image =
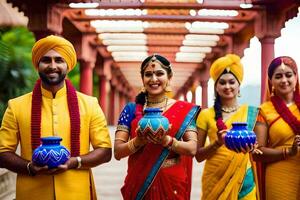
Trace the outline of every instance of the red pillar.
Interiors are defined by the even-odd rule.
[[[193,87],[191,91],[192,93],[192,98],[191,103],[196,104],[196,91]]]
[[[267,37],[265,37],[261,39],[260,39],[262,51],[261,58],[261,98],[261,102],[263,102],[264,101],[266,97],[265,97],[268,78],[267,76],[267,72],[268,66],[274,57],[274,42],[275,38],[271,36]]]
[[[117,122],[120,112],[119,113],[120,107],[120,92],[117,90],[115,90],[114,106],[114,110],[112,122],[114,122],[111,124],[116,125],[117,123]]]
[[[126,103],[126,99],[124,94],[123,93],[119,93],[119,107],[120,105],[119,110],[119,112],[120,114],[123,109]]]
[[[94,63],[90,62],[87,62],[83,60],[80,60],[80,91],[88,95],[92,95],[93,93],[93,73]]]
[[[185,90],[183,93],[184,101],[187,101],[185,102],[189,101],[187,99],[187,92]]]
[[[106,116],[107,116],[108,112],[107,114],[107,86],[106,88],[107,84],[107,77],[105,75],[101,75],[97,77],[99,77],[99,99],[100,105],[102,109]]]
[[[110,125],[114,125],[115,111],[115,87],[111,86],[110,94],[109,99],[110,104],[109,107],[108,113],[109,117],[109,123]]]
[[[201,93],[202,97],[202,106],[201,104],[202,109],[207,108],[208,106],[208,90],[207,92],[208,88],[208,80],[202,80],[204,81],[200,81],[200,85],[202,89],[201,91],[202,95]]]

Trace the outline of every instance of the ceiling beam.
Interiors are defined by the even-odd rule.
[[[245,1],[243,0],[226,0],[226,3],[224,3],[224,0],[211,0],[207,1],[203,1],[205,2],[203,4],[197,3],[182,3],[176,2],[172,3],[168,2],[143,2],[145,3],[139,2],[125,2],[127,1],[119,2],[97,2],[99,3],[98,7],[95,8],[100,9],[127,9],[131,8],[136,9],[186,9],[218,9],[231,10],[233,9],[238,10],[242,10],[239,5]],[[262,10],[261,6],[254,5],[251,9],[254,10]],[[65,4],[61,4],[60,6],[65,8],[69,8],[69,6]]]
[[[247,15],[243,17],[235,17],[223,16],[219,17],[215,16],[202,16],[180,15],[152,15],[130,16],[88,16],[84,14],[76,14],[73,12],[69,13],[69,17],[71,20],[80,21],[102,20],[137,20],[146,21],[153,22],[151,21],[158,22],[193,22],[197,21],[210,22],[225,22],[229,23],[231,22],[240,23],[244,23],[253,20],[252,14],[251,17],[247,17]]]

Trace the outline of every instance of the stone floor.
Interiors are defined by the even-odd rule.
[[[105,200],[122,200],[120,189],[123,184],[123,182],[127,168],[127,159],[122,159],[120,162],[112,158],[111,162],[101,165],[93,169],[94,176],[96,187],[98,199]],[[203,163],[199,164],[194,159],[193,166],[192,189],[191,200],[199,200],[201,193],[201,176],[203,168]],[[0,200],[14,200],[14,193],[2,198],[0,194]],[[114,140],[114,133],[115,127],[110,127],[111,139]]]

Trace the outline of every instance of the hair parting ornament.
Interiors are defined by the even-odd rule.
[[[297,66],[295,61],[290,57],[286,56],[281,56],[274,59],[273,60],[270,64],[268,68],[268,78],[271,80],[275,70],[277,67],[281,67],[283,69],[287,68],[285,67],[289,67],[295,72],[293,73],[298,74]]]
[[[286,67],[286,66],[283,61],[280,66],[284,71]]]
[[[143,70],[152,63],[156,62],[160,64],[163,68],[171,68],[171,66],[169,62],[168,65],[162,63],[159,59],[157,54],[153,54],[149,61],[145,64],[143,66],[142,70]]]

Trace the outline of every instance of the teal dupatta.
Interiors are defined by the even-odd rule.
[[[254,177],[253,170],[251,167],[247,169],[244,179],[243,184],[240,191],[238,195],[238,199],[240,200],[241,199],[251,192],[255,187],[255,182]],[[248,126],[248,130],[253,130],[258,112],[258,108],[257,107],[249,106],[248,107],[247,122]]]

